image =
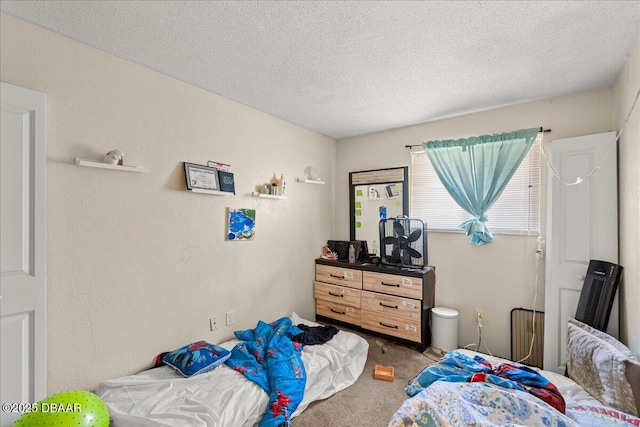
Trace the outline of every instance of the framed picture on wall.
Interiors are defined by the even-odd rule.
[[[218,178],[218,170],[207,166],[184,162],[185,174],[187,189],[191,190],[194,188],[210,190],[220,190]]]
[[[253,240],[255,237],[255,229],[256,211],[255,209],[235,208],[228,208],[228,217],[227,240],[232,241],[244,241]]]

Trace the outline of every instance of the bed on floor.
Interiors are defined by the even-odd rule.
[[[283,394],[278,395],[280,388],[284,389],[296,382],[296,378],[280,378],[280,383],[268,394],[262,386],[248,378],[255,367],[244,368],[236,363],[233,368],[226,365],[232,358],[209,371],[188,377],[180,376],[171,366],[163,366],[132,375],[106,381],[100,384],[95,392],[106,404],[109,410],[112,426],[232,426],[236,427],[253,426],[257,424],[280,425],[282,418],[265,424],[267,413],[279,403],[287,403]],[[368,342],[354,333],[339,330],[330,340],[320,345],[303,345],[299,354],[306,376],[302,398],[293,414],[284,414],[287,421],[299,414],[313,401],[324,399],[353,384],[363,371],[368,351]],[[234,354],[237,345],[244,349],[247,356],[254,352],[249,342],[235,339],[218,345]],[[294,356],[286,356],[277,362],[280,366],[285,365],[298,377],[301,373]],[[321,326],[316,323],[300,318],[294,312],[289,323],[296,325]],[[264,353],[278,353],[288,345],[278,342],[274,348],[268,349]],[[274,403],[271,395],[276,395]],[[274,410],[276,417],[279,411]]]
[[[450,351],[438,364],[427,367],[406,386],[409,397],[392,417],[389,427],[422,426],[495,426],[509,425],[557,427],[628,427],[640,425],[638,414],[640,406],[640,361],[630,350],[612,337],[571,318],[568,327],[567,366],[569,377],[552,372],[531,368],[506,360],[466,350]]]

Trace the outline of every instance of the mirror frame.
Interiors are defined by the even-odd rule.
[[[409,212],[408,177],[408,166],[388,168],[353,172],[349,172],[349,202],[350,224],[350,240],[356,240],[355,213],[355,188],[357,185],[386,184],[396,183],[402,185],[402,205],[403,215],[408,216]]]

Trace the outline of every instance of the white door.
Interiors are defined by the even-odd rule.
[[[1,403],[32,403],[44,398],[46,393],[45,380],[45,227],[45,94],[4,83],[0,83],[1,127],[0,149],[0,241],[0,327]],[[5,406],[0,414],[0,426],[6,426],[19,417],[21,413],[5,412]]]
[[[556,140],[546,146],[546,152],[550,163],[562,179],[556,178],[549,167],[546,244],[547,250],[546,263],[544,361],[544,369],[564,373],[566,356],[567,320],[575,315],[589,261],[593,259],[617,263],[618,257],[617,190],[617,170],[615,132]],[[609,323],[609,333],[618,336],[618,311],[616,298]],[[579,178],[584,181],[575,185],[565,185],[576,182]],[[591,176],[588,175],[597,168]]]

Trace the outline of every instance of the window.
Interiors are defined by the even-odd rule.
[[[489,210],[486,215],[488,219],[487,225],[493,234],[517,234],[540,233],[540,183],[541,139],[540,135],[533,143],[529,152],[515,173],[498,200]],[[426,221],[429,230],[444,231],[462,231],[459,225],[472,217],[454,201],[440,181],[424,151],[414,151],[412,155],[411,182],[411,217]]]

